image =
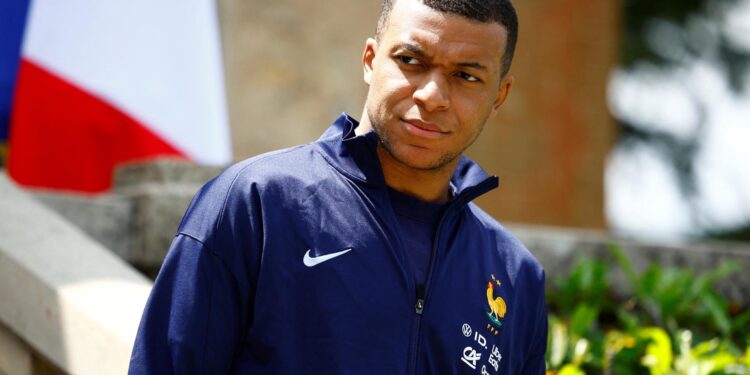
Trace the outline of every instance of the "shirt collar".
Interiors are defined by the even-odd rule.
[[[383,187],[385,183],[381,167],[376,154],[376,149],[378,141],[377,135],[372,131],[359,136],[355,136],[355,129],[359,125],[358,121],[343,112],[324,133],[317,142],[318,150],[329,163],[340,172],[351,178],[369,185]],[[462,156],[451,180],[451,187],[454,191],[454,199],[467,202],[497,187],[499,183],[498,177],[488,175],[481,167],[466,156]]]

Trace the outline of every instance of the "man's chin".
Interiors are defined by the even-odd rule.
[[[380,140],[379,149],[385,153],[388,158],[400,164],[416,171],[430,172],[434,173],[444,171],[444,169],[452,166],[454,161],[457,159],[457,155],[442,154],[434,150],[402,143],[395,145],[391,143],[391,139],[378,134]]]
[[[394,155],[390,154],[400,163],[410,168],[418,171],[435,173],[444,171],[445,169],[451,167],[456,158],[455,156],[445,155],[438,155],[431,157],[426,157],[423,155]]]

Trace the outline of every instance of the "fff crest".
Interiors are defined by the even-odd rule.
[[[486,292],[489,311],[487,311],[487,316],[491,322],[486,326],[490,331],[496,335],[499,333],[499,329],[503,326],[505,317],[507,310],[507,306],[505,300],[499,296],[495,297],[495,287],[500,288],[502,284],[492,273],[491,275],[491,279],[488,283]]]

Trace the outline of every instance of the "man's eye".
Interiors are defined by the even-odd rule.
[[[461,78],[467,81],[472,82],[478,82],[479,80],[478,78],[472,75],[465,72],[458,72],[457,75]]]
[[[398,59],[403,63],[409,65],[419,65],[420,63],[418,59],[408,56],[398,56]]]

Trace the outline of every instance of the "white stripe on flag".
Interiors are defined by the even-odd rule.
[[[215,3],[209,0],[34,0],[31,5],[23,49],[24,56],[63,78],[119,108],[185,153],[196,162],[210,164],[225,164],[232,160]]]

